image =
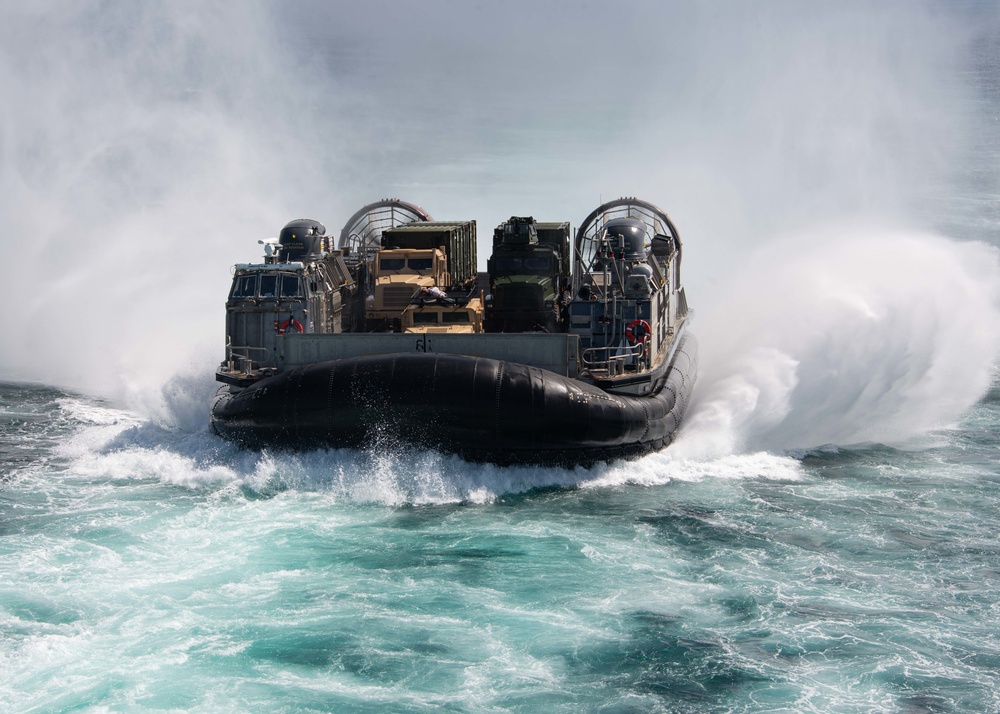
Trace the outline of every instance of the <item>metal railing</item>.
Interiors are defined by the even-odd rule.
[[[237,371],[237,362],[238,364],[238,370],[246,374],[250,374],[254,370],[255,364],[249,353],[255,351],[264,353],[262,357],[257,360],[257,364],[264,362],[273,362],[273,353],[271,349],[266,347],[259,347],[244,345],[235,346],[227,341],[226,350],[227,357],[226,361],[234,366],[232,371]]]
[[[612,377],[622,375],[629,371],[629,366],[633,367],[632,372],[646,367],[646,357],[645,342],[640,342],[633,345],[625,344],[611,346],[586,348],[582,351],[581,358],[585,369],[592,374]]]

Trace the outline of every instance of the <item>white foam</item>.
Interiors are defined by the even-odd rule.
[[[762,452],[729,455],[716,458],[693,459],[675,457],[672,448],[633,462],[616,462],[594,477],[580,482],[580,486],[586,488],[599,488],[626,485],[657,486],[675,481],[688,482],[698,482],[708,479],[758,479],[792,481],[801,480],[802,474],[800,463],[793,458]]]
[[[987,391],[1000,346],[1000,269],[996,250],[979,243],[961,243],[925,233],[844,226],[810,232],[771,244],[747,263],[696,325],[701,340],[699,385],[674,452],[678,457],[707,458],[761,449],[777,451],[828,444],[895,443],[952,423]]]
[[[262,495],[274,495],[289,489],[301,492],[315,492],[335,501],[391,505],[468,503],[489,504],[507,494],[522,493],[541,488],[603,488],[630,485],[654,486],[676,481],[698,481],[708,478],[755,478],[793,480],[800,478],[800,468],[796,460],[763,452],[701,460],[676,457],[669,449],[638,460],[571,469],[539,466],[502,467],[489,464],[471,464],[453,455],[387,444],[366,450],[325,449],[296,452],[243,450],[205,430],[191,433],[166,428],[121,411],[112,423],[86,427],[61,447],[61,453],[73,459],[69,474],[85,479],[153,481],[194,490],[208,489],[227,499],[243,489]],[[108,409],[108,419],[116,413]]]

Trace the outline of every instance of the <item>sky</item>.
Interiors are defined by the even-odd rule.
[[[760,244],[845,220],[935,230],[932,202],[949,196],[983,137],[981,89],[969,69],[982,37],[997,37],[1000,13],[991,3],[881,2],[452,2],[74,2],[53,0],[0,8],[0,83],[7,99],[0,107],[0,277],[10,298],[0,317],[0,379],[38,381],[120,399],[185,369],[209,371],[223,354],[224,304],[232,264],[258,258],[258,239],[274,236],[289,219],[319,218],[334,235],[356,208],[389,195],[419,204],[437,219],[477,219],[481,262],[485,266],[492,227],[512,214],[570,221],[574,227],[599,203],[623,195],[637,195],[667,210],[685,241],[686,282],[692,306],[709,310]]]

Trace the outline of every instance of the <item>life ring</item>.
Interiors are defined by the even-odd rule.
[[[299,333],[303,333],[304,329],[303,325],[293,317],[286,320],[277,327],[277,334],[285,334],[291,326],[293,328]]]
[[[637,319],[630,322],[626,329],[626,337],[630,344],[644,343],[649,340],[651,333],[651,325],[646,321],[641,319]]]

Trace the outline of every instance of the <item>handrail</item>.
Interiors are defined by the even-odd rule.
[[[238,358],[244,371],[249,374],[253,369],[255,363],[248,352],[255,351],[259,351],[264,353],[263,358],[256,361],[258,362],[272,361],[270,358],[272,353],[270,348],[245,345],[234,346],[231,344],[227,344],[227,362],[235,362],[234,358]]]
[[[644,363],[646,357],[645,342],[639,342],[633,345],[624,344],[600,347],[592,347],[584,349],[581,354],[581,360],[588,371],[607,370],[609,376],[616,376],[625,372],[626,364],[632,361]]]

